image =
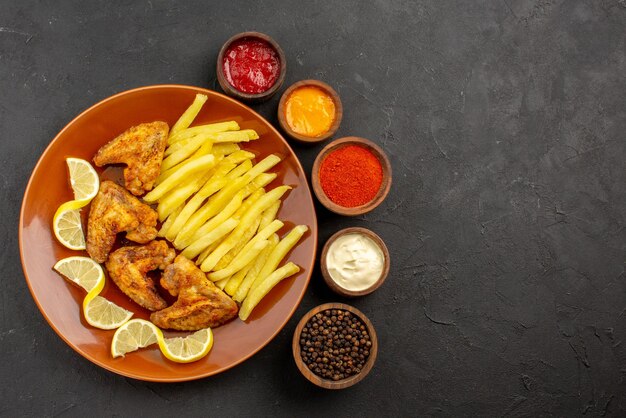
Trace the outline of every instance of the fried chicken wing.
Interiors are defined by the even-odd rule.
[[[94,162],[98,166],[109,164],[125,164],[128,166],[124,169],[125,187],[133,194],[138,196],[152,189],[159,174],[169,131],[168,123],[158,121],[157,122],[145,123],[132,127],[99,149],[94,158]]]
[[[206,276],[194,263],[180,254],[165,270],[161,279],[161,285],[174,296],[178,296],[177,301],[171,306],[160,311],[152,313],[150,318],[153,323],[161,328],[188,331],[193,331],[208,327],[216,327],[235,317],[238,311],[238,306],[233,300],[211,282]]]
[[[163,270],[174,260],[175,251],[169,248],[165,241],[153,241],[146,245],[123,247],[111,253],[106,263],[107,270],[112,280],[120,290],[135,302],[148,310],[155,311],[166,308],[167,304],[158,292],[154,282],[147,274],[150,271],[158,269]]]
[[[153,240],[157,234],[156,226],[158,216],[156,211],[133,196],[122,187],[110,181],[103,181],[100,186],[99,192],[92,202],[89,214],[87,236],[87,251],[92,258],[102,264],[107,258],[115,241],[117,233],[126,232],[126,238],[132,241],[143,244]]]

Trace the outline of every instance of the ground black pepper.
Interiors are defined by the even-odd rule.
[[[359,373],[363,368],[370,354],[371,341],[365,325],[358,317],[348,311],[333,309],[328,309],[313,316],[304,326],[300,336],[301,357],[308,369],[322,378],[337,381]]]

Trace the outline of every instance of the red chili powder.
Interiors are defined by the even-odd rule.
[[[267,42],[261,39],[251,38],[242,38],[231,43],[223,56],[223,73],[229,83],[238,90],[244,93],[253,94],[258,94],[268,90],[276,83],[280,73],[280,62],[278,54],[274,48]]]
[[[320,184],[324,192],[331,201],[343,207],[354,207],[363,205],[373,200],[381,186],[383,177],[382,165],[376,156],[366,148],[355,145],[349,145],[331,152],[321,163],[319,175]]]

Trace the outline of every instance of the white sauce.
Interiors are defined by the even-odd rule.
[[[365,290],[373,285],[380,277],[382,273],[384,264],[384,255],[377,243],[367,236],[360,233],[351,233],[338,237],[331,245],[327,253],[326,262],[327,269],[332,279],[340,286],[348,290],[355,291]]]

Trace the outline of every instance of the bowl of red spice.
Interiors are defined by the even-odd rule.
[[[313,191],[321,204],[331,211],[340,215],[355,216],[369,212],[377,207],[386,197],[390,190],[392,179],[392,169],[388,158],[382,149],[371,141],[358,137],[345,137],[332,142],[322,149],[314,162],[311,179]]]
[[[378,344],[376,333],[370,320],[360,311],[354,307],[340,303],[325,303],[314,308],[304,315],[295,330],[292,342],[292,348],[294,359],[298,368],[304,377],[315,385],[327,389],[343,389],[351,386],[361,381],[371,370],[376,360]]]
[[[268,35],[258,32],[249,31],[237,34],[226,41],[219,52],[217,60],[217,79],[222,89],[225,93],[242,101],[253,103],[265,101],[274,95],[283,84],[286,73],[286,61],[284,52],[277,42]]]

